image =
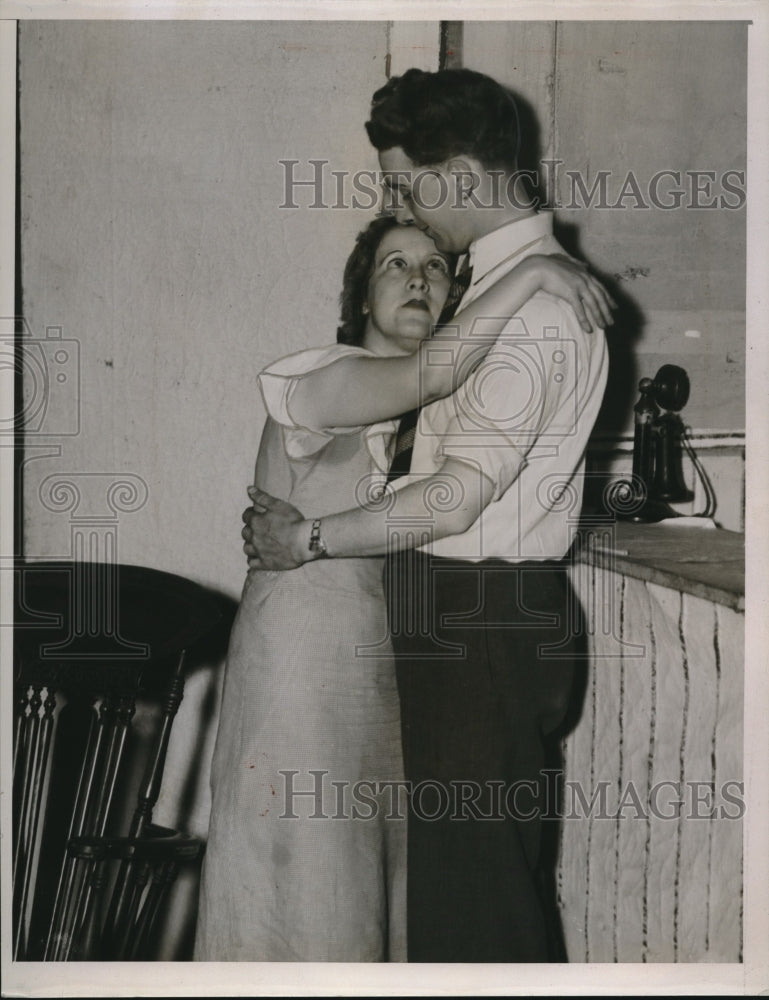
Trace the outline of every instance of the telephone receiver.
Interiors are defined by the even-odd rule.
[[[620,519],[638,522],[654,522],[679,515],[669,503],[693,500],[694,494],[685,484],[682,466],[682,451],[686,444],[686,432],[679,414],[688,401],[690,390],[689,378],[685,370],[675,365],[667,364],[660,368],[653,379],[643,378],[639,383],[640,396],[634,408],[634,442],[631,480],[621,480],[613,484],[608,498],[611,511]]]

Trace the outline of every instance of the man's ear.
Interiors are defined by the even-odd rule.
[[[445,164],[445,171],[453,176],[459,193],[466,199],[478,188],[481,183],[483,168],[480,162],[474,157],[462,155],[450,158]]]

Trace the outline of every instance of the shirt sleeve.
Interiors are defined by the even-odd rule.
[[[376,466],[386,468],[391,444],[390,438],[396,426],[394,421],[385,421],[369,426],[322,427],[302,424],[295,420],[291,412],[291,398],[303,376],[322,369],[344,357],[353,356],[370,356],[370,352],[358,347],[336,344],[325,347],[308,349],[282,358],[268,366],[259,375],[259,385],[268,414],[282,427],[287,454],[292,458],[302,458],[315,455],[336,436],[364,433],[368,447]]]
[[[553,297],[540,292],[536,298],[536,314],[525,308],[504,329],[494,346],[476,370],[452,397],[452,413],[442,435],[439,451],[442,456],[464,461],[480,469],[494,484],[494,500],[499,499],[517,477],[532,448],[557,448],[562,437],[574,432],[574,407],[578,378],[579,352],[577,339],[585,336],[572,313]],[[536,315],[536,324],[525,321]]]

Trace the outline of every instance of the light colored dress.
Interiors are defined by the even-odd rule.
[[[289,572],[249,571],[230,639],[220,720],[212,768],[212,813],[202,877],[195,959],[211,961],[406,961],[405,895],[406,841],[405,801],[397,786],[403,779],[399,705],[383,595],[381,559],[316,560]],[[302,374],[362,349],[336,346],[300,352],[272,365],[259,377],[269,416],[259,460],[259,484],[295,505],[307,516],[318,516],[354,505],[375,479],[382,482],[395,423],[391,420],[368,428],[316,429],[296,426],[290,415],[291,392]]]

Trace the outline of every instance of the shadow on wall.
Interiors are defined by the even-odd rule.
[[[205,751],[206,741],[202,738],[203,734],[216,731],[219,697],[231,627],[238,607],[237,602],[222,596],[223,615],[220,623],[196,651],[196,663],[203,668],[209,668],[205,689],[197,704],[196,731],[202,736],[194,744],[195,750],[186,763],[186,774],[178,793],[178,827],[183,830],[193,828],[195,806],[200,794],[201,772],[208,767],[209,761]],[[161,961],[192,961],[195,938],[201,871],[203,855],[198,859],[181,872],[177,881],[175,901],[169,898],[166,902],[166,912],[161,914],[162,926],[168,927],[168,940],[159,943],[157,959]]]
[[[602,435],[615,437],[621,435],[633,422],[633,408],[638,397],[638,383],[640,376],[635,347],[641,336],[645,320],[639,305],[627,292],[625,285],[618,276],[602,273],[592,265],[590,261],[586,261],[592,272],[604,285],[617,305],[614,315],[614,324],[605,332],[609,357],[609,374],[603,402],[597,418],[595,431]],[[569,254],[581,260],[586,260],[580,249],[580,232],[575,224],[562,222],[556,217],[554,227],[556,237]]]
[[[587,263],[593,273],[605,286],[617,304],[614,325],[606,332],[609,355],[609,377],[602,407],[595,427],[601,434],[617,436],[632,423],[632,412],[637,396],[638,373],[635,346],[640,337],[645,320],[639,306],[628,293],[619,275],[601,273],[585,256],[580,247],[581,234],[576,224],[564,221],[554,212],[554,235],[569,255]],[[517,108],[520,134],[519,168],[524,174],[525,196],[533,197],[536,204],[546,206],[552,203],[552,193],[546,190],[543,179],[549,175],[542,167],[541,130],[537,114],[532,104],[519,94],[507,89]]]
[[[195,647],[189,662],[189,671],[201,670],[207,671],[204,690],[196,700],[194,729],[199,738],[189,742],[194,749],[185,762],[183,777],[179,787],[170,791],[177,805],[176,827],[185,832],[195,827],[194,811],[200,795],[201,775],[209,766],[204,735],[216,731],[219,697],[230,633],[239,603],[221,594],[217,594],[222,610],[221,620],[211,633]],[[159,928],[166,931],[158,935],[156,961],[192,961],[197,918],[199,887],[203,855],[180,871],[175,887],[165,902],[164,911],[159,916]]]
[[[198,710],[198,724],[200,732],[206,732],[214,725],[218,702],[219,673],[223,671],[230,633],[238,605],[236,601],[221,594],[217,594],[222,610],[222,617],[216,627],[194,650],[194,659],[190,663],[190,670],[206,666],[220,664],[220,668],[210,672],[210,679]],[[181,829],[188,829],[192,824],[192,814],[197,795],[199,773],[204,765],[203,754],[203,739],[195,742],[195,754],[188,762],[186,778],[178,793],[178,824]]]

